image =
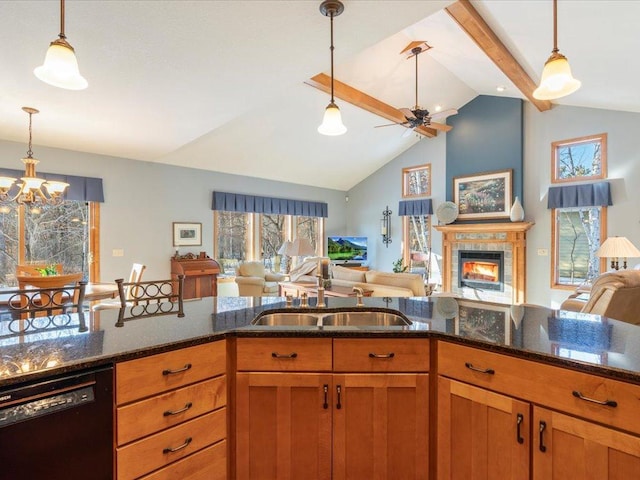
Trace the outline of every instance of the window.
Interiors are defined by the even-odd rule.
[[[260,233],[261,243],[261,258],[266,267],[273,270],[275,265],[277,253],[284,241],[286,236],[286,227],[285,222],[287,216],[276,214],[261,214],[261,229]]]
[[[591,280],[601,273],[601,261],[595,254],[604,236],[604,228],[606,213],[606,207],[580,207],[578,208],[559,208],[553,210],[554,236],[554,286],[575,286]]]
[[[430,263],[431,243],[431,237],[430,233],[431,221],[430,215],[409,215],[403,217],[403,239],[405,247],[404,252],[404,264],[408,266],[408,271],[412,273],[418,273],[422,275],[427,279],[432,277],[431,265],[433,264],[433,259]]]
[[[315,251],[319,254],[323,251],[322,244],[322,237],[321,228],[322,222],[320,217],[308,217],[298,216],[296,219],[296,233],[295,237],[308,239]]]
[[[239,212],[221,211],[214,211],[214,228],[215,232],[214,245],[214,256],[220,263],[225,274],[234,274],[238,264],[250,258],[251,246],[251,236],[249,235],[251,227],[251,214]]]
[[[591,136],[555,142],[552,143],[552,183],[567,182],[581,180],[603,179],[607,176],[606,165],[607,134],[600,134]]]
[[[95,248],[99,232],[99,221],[98,204],[80,201],[66,201],[60,205],[54,206],[31,207],[12,205],[3,205],[0,209],[0,224],[2,232],[0,236],[0,286],[15,286],[15,269],[18,264],[38,263],[49,264],[62,264],[64,272],[82,272],[85,280],[96,280],[99,275],[98,253]]]

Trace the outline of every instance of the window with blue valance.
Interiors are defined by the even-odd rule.
[[[598,182],[587,184],[558,186],[550,187],[548,193],[548,209],[582,207],[613,206],[609,182]]]
[[[418,200],[399,201],[398,216],[416,216],[431,215],[433,214],[432,203],[431,199],[422,199]]]
[[[212,210],[223,211],[229,211],[249,213],[257,213],[291,215],[313,217],[328,217],[328,207],[327,203],[267,197],[252,195],[221,192],[213,192],[212,203]]]
[[[93,202],[104,202],[103,184],[101,178],[83,177],[79,176],[55,174],[38,172],[36,176],[48,180],[65,182],[70,185],[66,190],[64,196],[65,200]],[[6,169],[0,167],[0,176],[7,176],[19,179],[25,175],[23,170]]]

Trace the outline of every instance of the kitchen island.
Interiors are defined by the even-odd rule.
[[[288,478],[302,463],[311,478],[353,478],[356,471],[385,479],[404,464],[413,478],[473,478],[480,464],[490,479],[508,470],[510,478],[542,478],[559,468],[596,468],[612,464],[627,467],[640,459],[640,421],[634,418],[640,401],[640,328],[596,316],[549,310],[541,307],[496,305],[449,298],[364,298],[366,310],[399,312],[413,322],[408,326],[381,327],[251,326],[252,319],[266,312],[308,312],[316,309],[287,308],[282,298],[208,298],[185,302],[185,317],[161,315],[118,322],[118,310],[71,315],[68,321],[27,325],[2,319],[0,379],[1,388],[115,364],[117,419],[168,397],[210,394],[211,403],[189,418],[153,428],[141,438],[134,436],[116,438],[117,478],[134,478],[171,468],[179,472],[197,465],[218,472],[219,478]],[[157,461],[139,470],[119,467],[136,447],[136,456],[159,447],[146,444],[161,434],[176,431],[178,436],[191,425],[217,434],[197,445],[195,440],[168,443],[169,453],[159,452]],[[192,373],[199,369],[193,359],[211,359],[199,376],[143,391],[136,372],[147,372],[167,359]],[[314,418],[318,441],[304,449],[295,441],[299,411],[302,407],[306,418]],[[562,448],[577,448],[565,436],[587,439],[593,454],[567,461]],[[354,308],[354,298],[328,298],[325,313]],[[301,397],[319,398],[317,417],[309,405],[293,407]],[[383,439],[353,450],[352,436]],[[394,449],[403,434],[408,445],[421,440],[415,449]],[[291,409],[269,410],[281,398],[289,398]],[[278,449],[274,456],[265,447],[265,434]],[[462,447],[473,453],[461,461],[455,450]],[[357,409],[349,409],[350,398],[364,401]],[[362,428],[350,431],[347,426],[356,423]],[[117,435],[125,428],[116,420]],[[300,425],[301,431],[309,432],[309,424]],[[278,426],[291,426],[286,434]]]

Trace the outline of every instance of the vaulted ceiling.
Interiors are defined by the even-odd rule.
[[[41,145],[346,190],[421,140],[421,134],[403,137],[404,127],[373,128],[388,121],[383,117],[338,99],[348,133],[339,137],[324,137],[316,132],[329,98],[327,94],[306,84],[314,75],[329,73],[329,20],[318,11],[320,1],[236,0],[232,1],[70,0],[66,2],[66,35],[76,51],[81,71],[90,83],[86,91],[65,91],[37,81],[31,70],[42,63],[47,44],[58,36],[59,1],[0,1],[0,23],[4,44],[0,52],[0,139],[27,143],[27,118],[20,107],[33,106],[42,111],[34,120],[34,151]],[[426,40],[433,48],[419,57],[419,102],[422,107],[460,108],[479,94],[525,98],[519,79],[510,80],[456,22],[446,7],[454,14],[465,3],[431,0],[345,0],[345,12],[335,19],[335,78],[393,108],[414,106],[414,63],[399,53],[410,41]],[[640,16],[640,3],[622,0],[558,1],[559,48],[568,57],[575,76],[584,82],[581,91],[553,103],[636,112],[640,112],[640,61],[634,53],[640,48],[635,22]],[[475,0],[471,4],[534,85],[552,48],[552,4],[550,0]],[[0,167],[20,168],[19,159],[1,158]],[[56,170],[42,158],[44,171]]]

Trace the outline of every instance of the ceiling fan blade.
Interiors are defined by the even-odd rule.
[[[413,112],[410,109],[406,108],[402,108],[398,109],[408,120],[415,119],[416,117]]]
[[[453,127],[450,125],[439,123],[434,122],[430,122],[429,127],[439,131],[446,132],[450,131]]]
[[[374,128],[387,127],[387,126],[402,125],[402,124],[397,123],[393,122],[395,123],[384,124],[382,125],[378,125],[374,126]]]
[[[429,116],[433,120],[435,120],[448,117],[449,116],[457,114],[459,112],[455,109],[449,109],[438,112],[435,113]]]

